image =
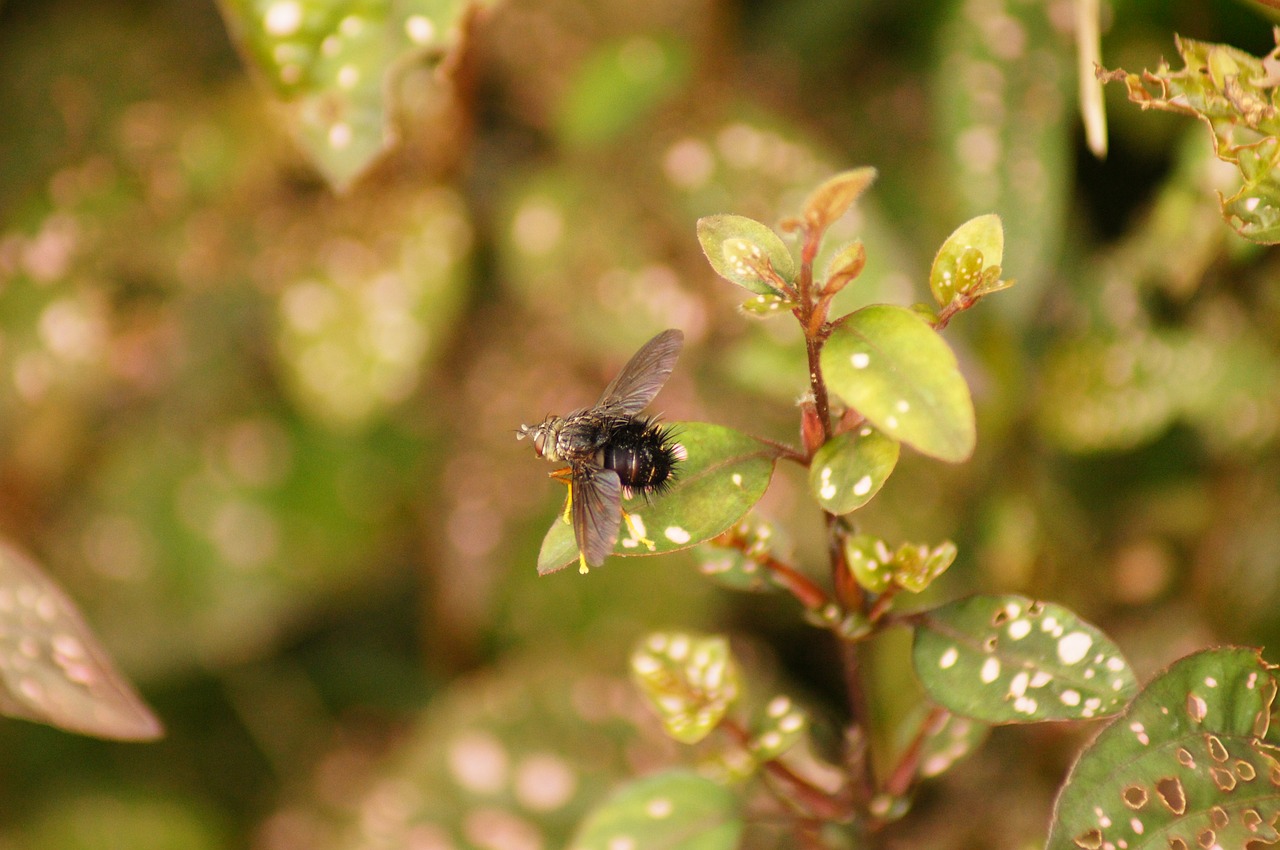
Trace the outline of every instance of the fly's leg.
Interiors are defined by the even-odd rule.
[[[633,516],[624,509],[622,512],[622,517],[626,524],[631,536],[637,543],[642,544],[650,551],[655,551],[657,545],[644,535],[646,531],[642,521],[639,516]]]
[[[572,471],[572,467],[566,467],[549,473],[549,477],[565,485],[568,489],[568,495],[563,514],[563,521],[567,524],[571,522],[571,513],[573,498]]]

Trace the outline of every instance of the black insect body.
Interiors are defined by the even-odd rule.
[[[672,474],[679,459],[679,451],[672,441],[672,429],[661,426],[653,419],[635,418],[626,421],[611,432],[600,454],[600,465],[617,473],[625,491],[635,490],[644,494],[659,493],[670,486]]]
[[[517,438],[531,437],[536,454],[553,462],[563,462],[569,465],[550,474],[571,487],[565,518],[571,519],[580,555],[580,571],[599,565],[613,549],[624,515],[621,505],[622,496],[638,492],[648,496],[669,486],[681,457],[681,449],[673,443],[671,430],[660,425],[653,419],[639,415],[667,382],[683,344],[683,332],[672,328],[659,334],[642,346],[604,391],[594,407],[577,410],[563,417],[549,416],[537,426],[521,425]]]

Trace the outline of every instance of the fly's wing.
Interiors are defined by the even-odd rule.
[[[621,484],[617,473],[612,470],[583,466],[576,469],[572,480],[572,523],[579,551],[584,555],[589,566],[599,566],[614,549],[621,522]]]
[[[648,342],[635,354],[603,392],[595,407],[604,413],[614,415],[635,415],[648,405],[669,379],[683,345],[684,335],[679,329],[669,329],[659,334]]]

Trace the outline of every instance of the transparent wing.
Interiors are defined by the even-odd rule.
[[[648,405],[669,379],[683,345],[684,333],[678,329],[669,329],[659,334],[642,346],[605,389],[596,405],[603,413],[629,415],[638,413]]]
[[[576,468],[572,481],[572,522],[579,551],[585,555],[588,566],[599,566],[614,549],[621,522],[621,483],[616,471],[587,466]]]
[[[0,714],[46,723],[86,735],[125,740],[152,740],[162,735],[162,726],[108,657],[70,599],[22,553],[0,540]]]

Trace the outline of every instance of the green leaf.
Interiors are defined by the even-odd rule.
[[[779,287],[770,281],[768,274],[769,269],[788,285],[794,281],[795,273],[794,259],[780,237],[765,225],[752,219],[736,215],[722,214],[700,218],[697,224],[697,235],[704,253],[715,271],[722,277],[759,295],[774,296],[784,295]]]
[[[672,39],[636,35],[598,47],[583,63],[574,76],[561,104],[558,135],[569,145],[592,146],[616,139],[639,122],[682,85],[688,77],[691,63],[687,46]]]
[[[824,291],[831,292],[838,292],[860,275],[865,267],[866,259],[865,247],[861,241],[857,240],[844,247],[831,258],[826,266],[825,277],[823,284]]]
[[[674,770],[632,781],[618,790],[583,821],[576,836],[569,846],[571,850],[619,850],[624,847],[639,850],[732,850],[738,846],[745,825],[738,812],[739,804],[735,794],[724,786],[685,770]]]
[[[688,548],[718,535],[740,520],[763,495],[770,481],[779,449],[735,430],[705,422],[674,423],[675,441],[685,449],[686,458],[677,466],[675,482],[667,491],[648,502],[640,495],[623,503],[636,529],[647,541],[637,538],[624,522],[614,555],[660,554]],[[571,526],[558,516],[544,539],[538,562],[538,573],[546,575],[578,560],[577,548]]]
[[[740,304],[740,308],[744,315],[755,318],[770,318],[780,315],[789,315],[796,304],[784,296],[762,294],[753,297]]]
[[[803,208],[805,221],[811,231],[820,233],[845,213],[876,178],[877,170],[871,167],[864,167],[837,174],[827,180],[812,192],[806,201]]]
[[[874,593],[882,593],[892,585],[892,554],[883,540],[868,534],[846,536],[844,543],[844,553],[846,564],[860,586]]]
[[[674,632],[651,633],[633,652],[630,663],[633,678],[671,737],[685,744],[697,743],[716,727],[740,693],[739,675],[726,638],[719,636],[705,636]]]
[[[769,556],[774,548],[776,531],[772,523],[756,518],[749,518],[737,524],[732,533],[741,543],[732,546],[709,543],[695,549],[700,572],[722,586],[736,590],[751,592],[766,592],[777,589],[778,585],[770,580],[772,574],[761,566],[759,559]]]
[[[984,284],[984,269],[997,268],[996,278],[1003,259],[1004,234],[1000,218],[992,213],[974,218],[957,228],[944,242],[934,259],[930,274],[930,288],[939,306],[947,306],[958,293],[972,294]]]
[[[892,565],[894,583],[911,593],[921,593],[954,563],[958,553],[955,544],[950,541],[945,541],[935,547],[930,547],[926,544],[904,544],[895,552]]]
[[[824,510],[834,514],[846,514],[860,508],[873,498],[893,471],[899,456],[899,443],[868,427],[838,435],[819,448],[815,454],[809,469],[809,484],[811,492]]]
[[[104,738],[124,740],[152,740],[164,734],[161,725],[106,654],[70,599],[21,552],[0,540],[0,714],[48,724],[73,732]]]
[[[1280,837],[1275,825],[1280,813],[1280,798],[1276,786],[1277,747],[1265,741],[1277,688],[1272,668],[1253,649],[1229,648],[1204,651],[1178,661],[1144,688],[1124,713],[1111,722],[1080,755],[1057,799],[1047,850],[1112,847],[1147,848],[1247,847],[1275,844]]]
[[[757,760],[766,761],[778,758],[803,738],[809,728],[809,717],[806,711],[798,706],[786,695],[777,695],[766,704],[763,711],[752,723],[751,736],[748,746],[751,753]]]
[[[258,69],[260,78],[282,105],[293,133],[328,180],[339,188],[346,186],[395,140],[387,94],[414,55],[430,51],[439,57],[457,41],[462,17],[471,4],[463,0],[366,0],[336,3],[331,0],[226,0],[220,5],[228,27],[236,36],[247,61]]]
[[[971,454],[976,440],[975,414],[967,386],[951,349],[927,323],[911,310],[889,305],[873,305],[854,312],[835,329],[824,348],[821,363],[829,388],[844,402],[867,418],[877,429],[893,439],[910,444],[922,453],[950,462],[961,462]]]
[[[1017,596],[976,596],[965,598],[923,614],[913,644],[913,665],[930,699],[958,714],[991,723],[1036,722],[1100,717],[1118,711],[1136,691],[1135,677],[1117,647],[1096,628],[1061,606]]]

